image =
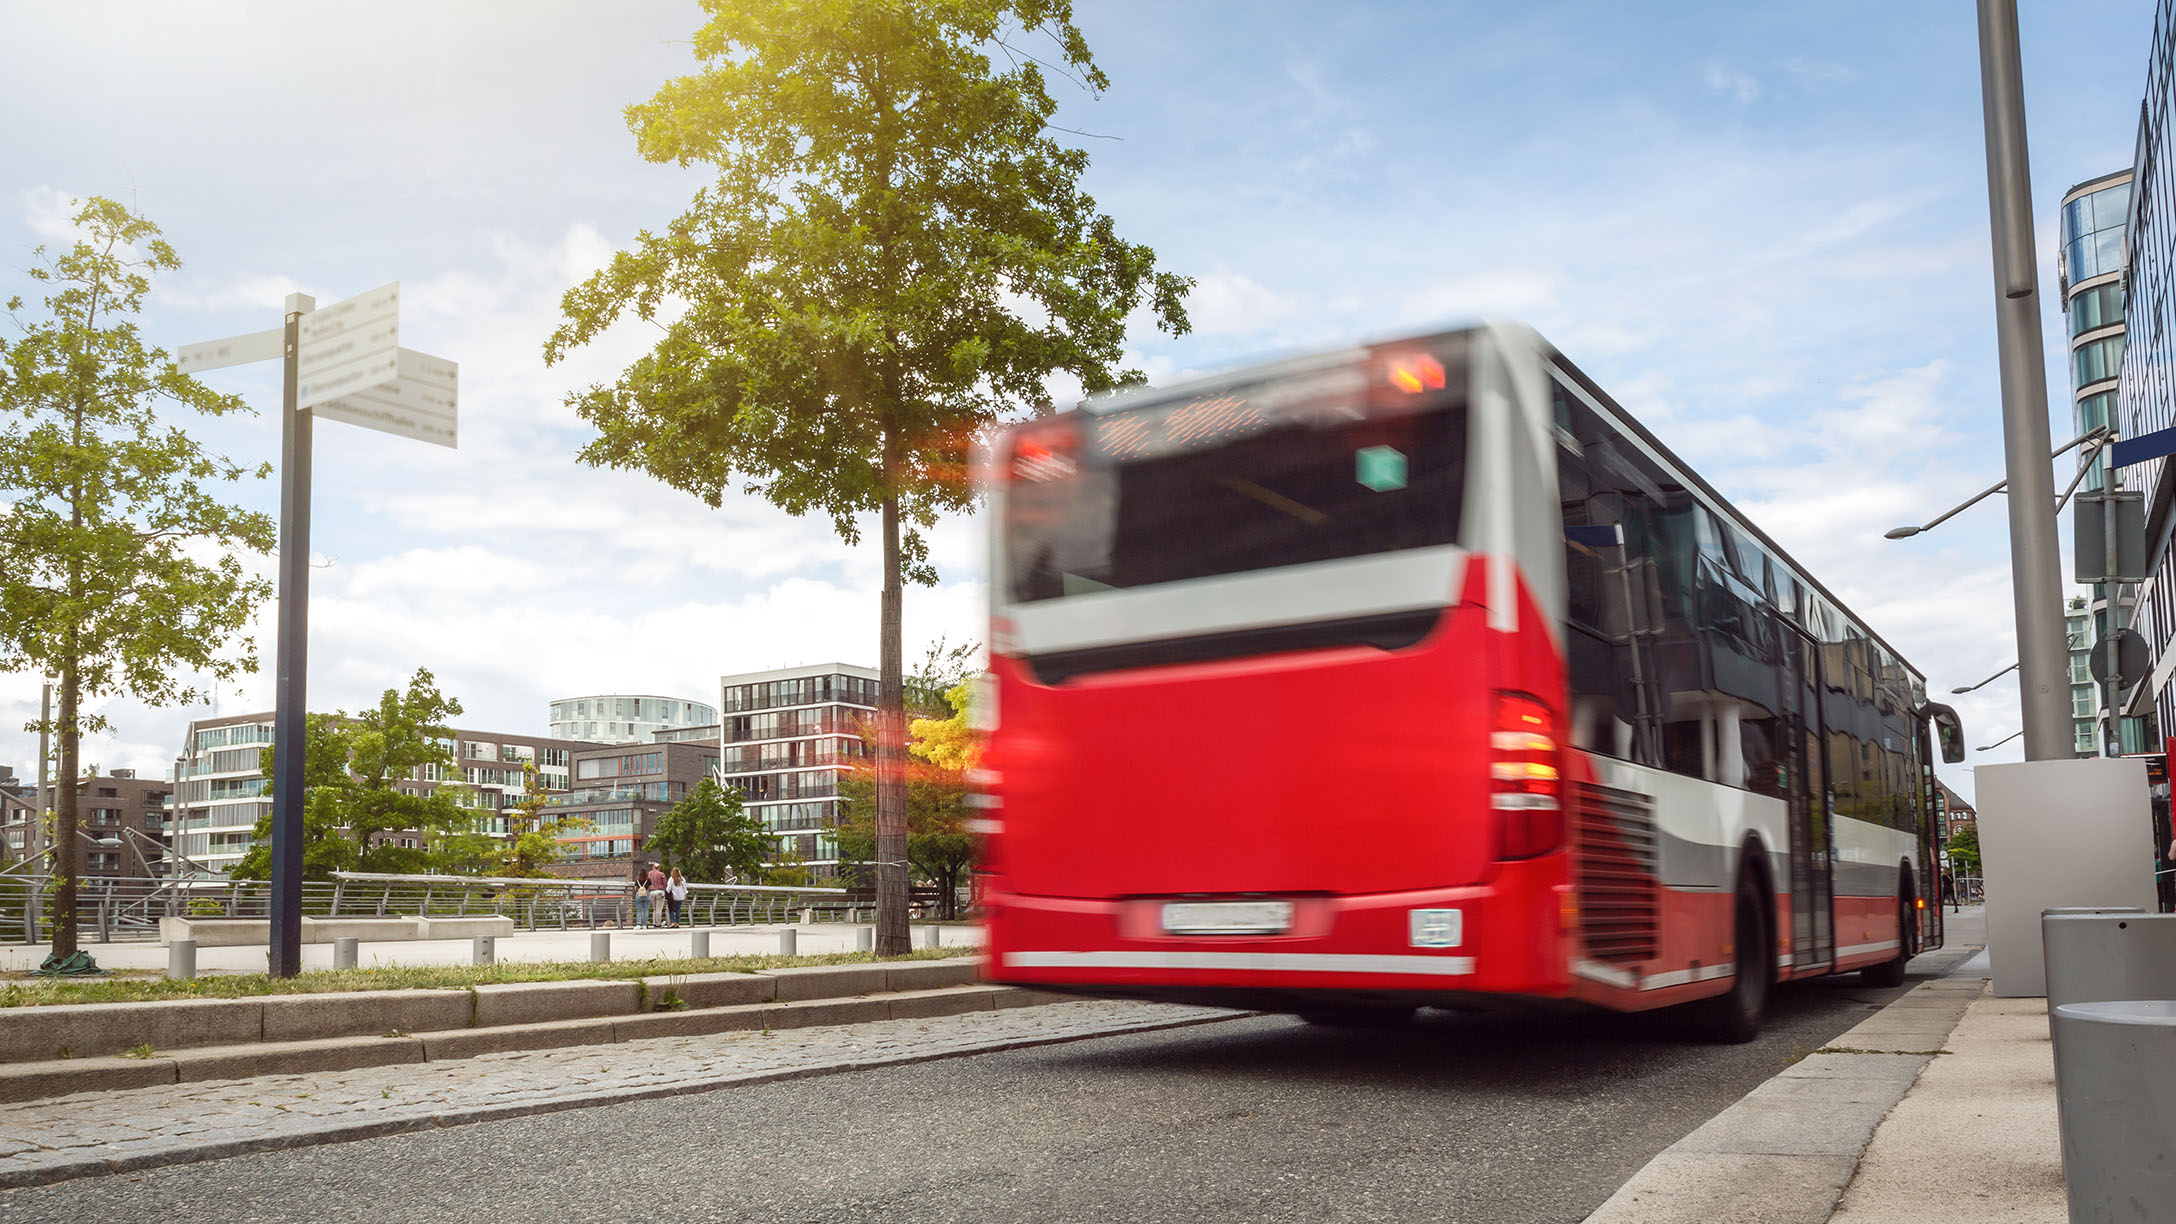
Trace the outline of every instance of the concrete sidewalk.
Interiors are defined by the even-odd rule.
[[[2059,1147],[2053,1066],[2044,999],[1997,999],[1989,993],[1983,910],[1974,906],[1948,917],[1946,949],[1914,961],[1915,973],[1941,972],[1826,1047],[1793,1065],[1654,1159],[1588,1219],[1595,1224],[2063,1224],[2068,1216]],[[1957,949],[1982,949],[1960,960]]]
[[[708,931],[712,957],[776,954],[781,930],[796,930],[798,955],[814,955],[855,951],[857,926],[832,922],[800,925],[721,926],[611,930],[613,960],[688,957],[692,932]],[[473,946],[469,939],[371,941],[358,945],[359,967],[468,965]],[[577,962],[589,960],[591,930],[585,927],[559,931],[522,932],[496,938],[495,955],[500,962]],[[106,970],[163,971],[167,965],[167,948],[152,941],[103,943],[86,942],[81,945]],[[263,973],[268,954],[265,944],[198,948],[199,973]],[[26,972],[37,967],[50,951],[50,945],[13,945],[0,949],[0,971]],[[982,946],[981,927],[968,922],[938,924],[940,946],[973,949]],[[332,944],[305,944],[300,952],[304,971],[333,968]],[[919,939],[924,928],[918,923],[913,934]]]

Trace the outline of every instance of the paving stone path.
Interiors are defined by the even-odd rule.
[[[941,1018],[645,1040],[607,1045],[489,1054],[470,1059],[86,1093],[0,1106],[0,1187],[12,1187],[639,1098],[712,1090],[721,1087],[1218,1021],[1240,1014],[1215,1009],[1110,1001],[1084,1001],[974,1012]]]

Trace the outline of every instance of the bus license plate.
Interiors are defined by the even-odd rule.
[[[1169,934],[1262,934],[1283,933],[1291,929],[1292,905],[1289,901],[1238,901],[1234,902],[1167,902],[1162,909],[1162,928]]]

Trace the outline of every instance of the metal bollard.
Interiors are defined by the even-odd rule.
[[[2168,1224],[2176,1219],[2176,1171],[2168,1157],[2176,1148],[2176,1000],[2076,1002],[2051,1008],[2062,1152],[2070,1221],[2076,1224]]]
[[[779,931],[778,936],[778,954],[782,956],[792,956],[797,955],[797,930],[790,927]]]
[[[472,965],[489,965],[495,962],[495,937],[485,936],[477,936],[472,939]]]
[[[354,969],[358,967],[359,953],[359,937],[336,937],[334,941],[334,969]]]
[[[867,926],[856,927],[856,951],[872,951],[875,943],[875,928]]]
[[[710,933],[706,930],[698,930],[690,933],[690,959],[706,959],[710,957]]]
[[[591,934],[589,959],[593,962],[608,962],[612,960],[611,947],[611,933],[599,931]]]
[[[920,928],[918,942],[920,947],[928,949],[934,949],[941,946],[941,930],[935,923]]]
[[[169,958],[167,977],[173,980],[192,980],[196,975],[196,963],[197,941],[190,939],[173,940],[168,944]]]
[[[2135,910],[2077,911],[2050,910],[2043,913],[2042,934],[2046,973],[2046,992],[2051,1019],[2055,1008],[2066,1004],[2126,1000],[2176,999],[2176,915],[2146,914]]]

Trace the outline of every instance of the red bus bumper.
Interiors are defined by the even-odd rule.
[[[1477,996],[1572,997],[1565,855],[1500,864],[1486,885],[1365,895],[1278,897],[1293,904],[1292,929],[1280,935],[1172,935],[1162,931],[1162,905],[1177,898],[1079,899],[1020,895],[1007,890],[1003,876],[985,877],[983,894],[988,934],[987,980],[1094,995],[1271,1009],[1292,1008],[1340,994],[1415,1003],[1474,1001]],[[1456,928],[1455,942],[1441,945],[1446,922]]]

